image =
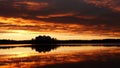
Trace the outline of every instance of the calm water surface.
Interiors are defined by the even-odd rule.
[[[61,68],[59,64],[66,64],[66,66],[62,66],[65,68],[67,68],[66,67],[68,63],[69,64],[79,63],[79,66],[77,65],[78,68],[80,68],[80,65],[83,65],[83,63],[87,62],[86,65],[89,65],[88,62],[103,63],[108,63],[115,62],[117,66],[117,62],[119,65],[120,59],[120,49],[119,45],[115,44],[110,46],[108,45],[104,46],[104,44],[87,44],[81,45],[77,44],[73,44],[69,46],[70,45],[59,45],[61,46],[55,45],[50,45],[34,46],[23,44],[13,44],[15,45],[9,44],[10,45],[6,44],[8,45],[0,45],[0,68],[49,68],[53,65],[58,65],[58,67],[51,67],[52,68],[56,68],[60,67]]]

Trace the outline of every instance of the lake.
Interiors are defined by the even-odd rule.
[[[120,66],[120,48],[119,44],[68,44],[50,45],[37,45],[37,46],[29,44],[0,44],[0,68],[119,68]]]

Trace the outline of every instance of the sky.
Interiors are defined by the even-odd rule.
[[[120,0],[0,0],[0,39],[22,40],[28,40],[33,38],[39,35],[48,35],[52,37],[54,37],[58,39],[63,40],[78,39],[83,40],[102,39],[108,39],[106,38],[115,39],[120,39]]]

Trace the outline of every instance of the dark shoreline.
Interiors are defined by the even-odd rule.
[[[0,40],[0,44],[105,44],[103,43],[107,44],[105,43],[110,44],[116,43],[114,44],[120,44],[120,39],[104,39],[102,40],[60,40],[50,41],[52,42],[45,40],[46,41],[36,40],[23,40],[19,41],[13,40]]]

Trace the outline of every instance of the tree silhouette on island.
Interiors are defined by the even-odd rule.
[[[47,44],[54,43],[58,40],[55,38],[53,38],[49,36],[43,35],[44,36],[38,35],[40,36],[35,37],[35,39],[32,39],[33,43],[38,44]]]

